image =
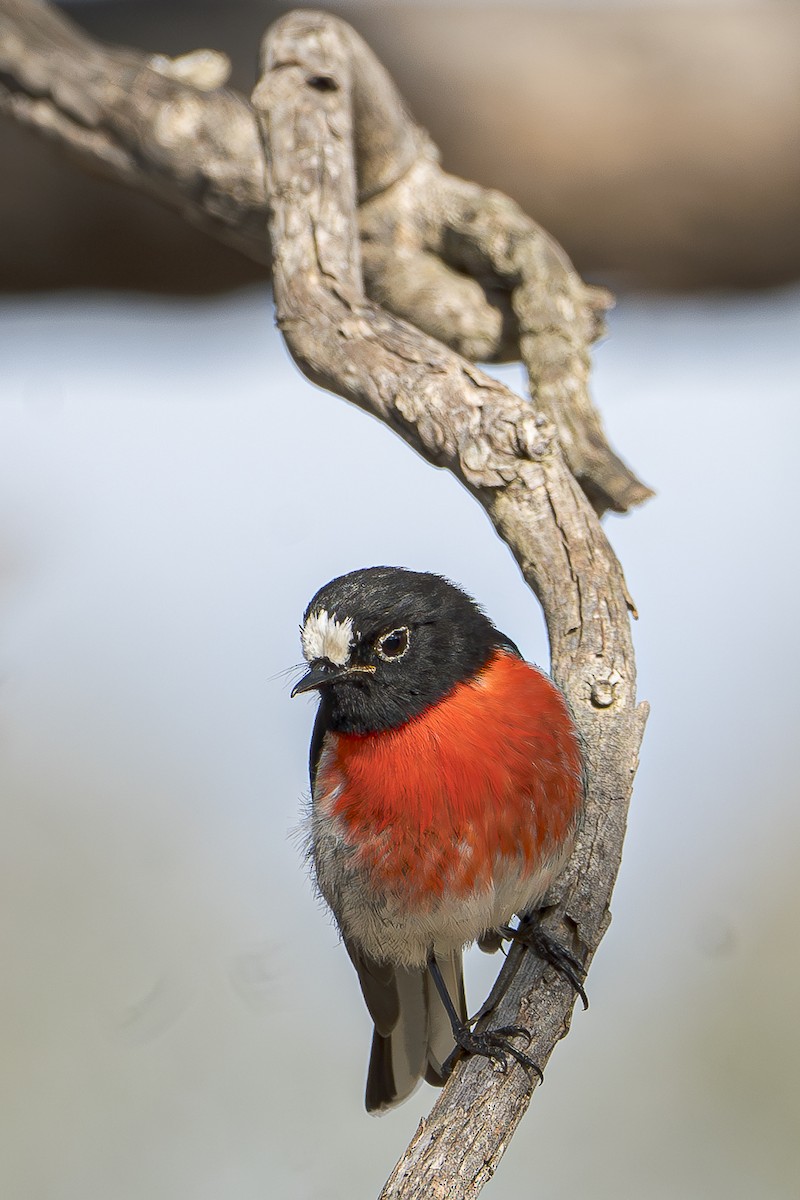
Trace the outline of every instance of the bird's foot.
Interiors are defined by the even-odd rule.
[[[507,1026],[492,1030],[477,1031],[470,1028],[470,1024],[465,1022],[453,1027],[453,1035],[456,1042],[456,1048],[444,1064],[445,1072],[449,1073],[455,1063],[463,1054],[476,1055],[487,1058],[500,1067],[504,1074],[507,1070],[509,1057],[538,1076],[540,1082],[543,1082],[543,1073],[540,1067],[526,1054],[513,1044],[512,1038],[524,1038],[526,1047],[530,1044],[532,1035],[522,1026]]]
[[[584,1010],[588,1008],[589,1002],[584,986],[586,971],[582,963],[552,936],[545,932],[535,918],[528,918],[521,921],[517,929],[506,925],[498,931],[506,938],[520,943],[535,953],[568,981],[582,1001]]]

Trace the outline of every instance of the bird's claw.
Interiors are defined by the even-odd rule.
[[[532,1039],[532,1034],[522,1026],[505,1026],[497,1029],[478,1032],[471,1029],[465,1024],[462,1028],[453,1031],[457,1046],[444,1065],[448,1074],[456,1060],[464,1053],[484,1057],[498,1065],[504,1074],[507,1072],[509,1057],[538,1076],[540,1082],[543,1082],[543,1073],[540,1067],[526,1054],[514,1045],[512,1039],[516,1037],[525,1039],[526,1049]]]
[[[584,986],[586,970],[581,962],[558,941],[547,933],[534,921],[525,921],[515,929],[507,926],[502,928],[500,932],[511,940],[517,941],[531,950],[567,980],[581,1000],[584,1010],[588,1009],[589,1001]]]

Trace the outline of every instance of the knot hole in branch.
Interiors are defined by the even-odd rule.
[[[308,85],[319,91],[326,92],[333,92],[339,90],[339,84],[332,76],[321,74],[307,76],[306,81]]]

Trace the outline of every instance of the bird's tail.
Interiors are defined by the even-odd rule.
[[[407,1099],[422,1078],[439,1087],[446,1081],[443,1066],[455,1047],[450,1020],[428,968],[398,968],[394,972],[399,1003],[397,1020],[391,1031],[384,1035],[374,1031],[366,1091],[366,1107],[369,1112],[381,1112]],[[461,950],[437,956],[437,962],[456,1011],[462,1021],[467,1019]]]

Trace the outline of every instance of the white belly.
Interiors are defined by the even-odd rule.
[[[571,851],[571,843],[546,860],[532,873],[519,862],[497,864],[490,886],[464,895],[445,892],[440,896],[421,897],[377,888],[369,873],[357,863],[355,849],[346,841],[339,820],[325,812],[334,797],[329,795],[327,804],[317,804],[311,818],[311,857],[318,889],[331,909],[343,936],[363,949],[371,958],[415,968],[424,965],[434,951],[442,955],[461,948],[507,923],[516,915],[536,908],[564,867]]]

